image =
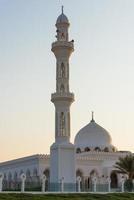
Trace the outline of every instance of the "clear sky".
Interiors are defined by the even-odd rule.
[[[39,153],[49,153],[49,148],[54,140],[54,106],[50,101],[51,93],[55,91],[55,58],[51,50],[51,44],[55,39],[55,23],[58,16],[61,12],[61,5],[64,4],[64,12],[68,17],[71,23],[70,30],[70,39],[74,39],[75,43],[75,51],[71,57],[70,62],[70,85],[71,91],[75,93],[76,102],[71,105],[71,141],[73,142],[75,136],[78,130],[91,121],[91,111],[95,111],[95,121],[109,131],[113,139],[113,143],[120,150],[129,150],[134,152],[134,0],[56,0],[0,0],[0,153],[0,161],[6,160]]]

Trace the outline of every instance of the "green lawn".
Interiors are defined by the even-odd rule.
[[[0,194],[0,200],[129,200],[134,200],[134,192],[133,194],[127,193],[111,193],[109,194],[45,194],[47,195],[33,194],[34,195],[30,194]]]

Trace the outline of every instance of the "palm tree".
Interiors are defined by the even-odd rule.
[[[116,162],[114,167],[118,170],[115,170],[116,172],[122,174],[126,174],[128,175],[128,179],[132,181],[133,178],[134,180],[134,155],[132,154],[128,155],[124,156],[126,157],[121,157],[120,156],[119,161]]]

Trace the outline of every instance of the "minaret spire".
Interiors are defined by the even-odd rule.
[[[94,117],[94,111],[92,111],[92,117],[91,122],[95,122]]]
[[[63,15],[64,8],[63,4],[61,8],[62,9],[62,13]]]

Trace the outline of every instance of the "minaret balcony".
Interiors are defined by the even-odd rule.
[[[74,93],[52,93],[51,97],[51,101],[53,102],[60,101],[64,101],[73,102],[74,100]]]
[[[64,48],[62,47],[67,48],[68,48],[72,50],[73,52],[74,50],[74,45],[72,41],[68,42],[70,41],[55,41],[57,42],[53,42],[52,45],[52,51],[53,51],[57,48],[61,48],[59,47]]]

